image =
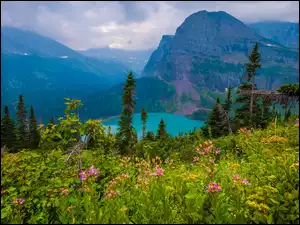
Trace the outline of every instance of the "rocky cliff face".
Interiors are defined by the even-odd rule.
[[[299,48],[299,23],[286,22],[276,21],[269,21],[267,22],[260,22],[252,24],[248,24],[250,25],[248,26],[255,30],[258,34],[264,37],[272,40],[276,42],[285,46],[296,48]]]
[[[298,82],[299,63],[298,51],[290,49],[258,35],[254,30],[248,27],[240,21],[225,12],[213,12],[201,11],[191,15],[178,27],[174,36],[164,35],[158,47],[153,53],[144,69],[144,75],[149,76],[155,76],[169,83],[175,85],[178,98],[177,113],[190,114],[200,108],[205,108],[206,106],[201,96],[209,92],[223,92],[228,85],[237,86],[240,82],[241,78],[245,76],[244,65],[248,58],[256,41],[259,43],[259,50],[261,54],[261,62],[263,67],[259,72],[257,79],[258,87],[273,89],[284,83],[293,82]],[[182,101],[182,95],[188,96],[188,100]]]

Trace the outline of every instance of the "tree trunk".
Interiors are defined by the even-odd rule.
[[[254,77],[253,75],[252,82],[252,89],[251,93],[250,106],[250,123],[252,123],[252,117],[253,103],[253,98],[254,84]]]

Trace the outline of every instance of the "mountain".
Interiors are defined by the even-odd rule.
[[[280,44],[288,47],[299,48],[299,23],[286,22],[278,21],[269,21],[267,22],[261,22],[250,24],[248,26],[255,30],[259,35],[274,41]]]
[[[175,86],[177,98],[176,107],[176,113],[189,115],[193,118],[192,114],[205,115],[210,107],[212,101],[211,95],[224,95],[225,88],[231,84],[234,88],[241,82],[241,78],[245,76],[244,64],[247,60],[254,46],[255,42],[258,42],[261,55],[262,68],[258,72],[256,79],[258,88],[274,89],[285,83],[293,83],[298,82],[299,76],[299,61],[298,50],[292,49],[281,45],[273,41],[258,35],[255,31],[227,13],[222,11],[216,12],[200,11],[189,16],[177,29],[175,35],[164,35],[158,47],[153,53],[143,71],[143,76],[156,77]]]
[[[85,56],[53,40],[33,32],[10,27],[1,27],[1,107],[5,104],[9,104],[11,109],[15,108],[19,94],[23,94],[26,102],[34,105],[37,115],[42,115],[47,118],[58,113],[54,110],[58,107],[64,108],[63,102],[64,97],[70,97],[75,96],[81,99],[87,95],[110,87],[125,80],[125,78],[128,73],[129,69],[117,62],[107,62],[94,58]],[[63,112],[59,109],[59,115]]]
[[[153,51],[153,49],[145,50],[127,50],[108,48],[93,48],[83,51],[78,51],[86,56],[90,56],[98,58],[102,60],[111,61],[121,63],[136,73],[140,74],[148,61]]]

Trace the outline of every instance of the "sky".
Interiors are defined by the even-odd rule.
[[[127,1],[85,1],[43,2],[25,1],[5,2],[1,1],[1,26],[6,25],[28,29],[53,39],[75,50],[85,50],[91,48],[99,48],[106,47],[133,50],[156,49],[163,34],[164,35],[172,35],[188,16],[200,10],[215,11],[225,11],[245,23],[250,23],[273,20],[280,21],[299,22],[299,1],[232,1],[178,1],[174,2],[170,1],[155,1],[149,2]]]

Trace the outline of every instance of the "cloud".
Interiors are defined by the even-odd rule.
[[[123,1],[107,2],[78,1],[58,2],[27,2],[1,2],[1,25],[6,25],[27,28],[56,40],[74,49],[83,49],[108,46],[116,48],[131,49],[148,49],[157,47],[162,35],[167,34],[174,34],[176,30],[188,16],[200,10],[215,11],[225,11],[245,23],[250,23],[267,20],[277,20],[295,22],[299,22],[299,2],[279,1],[275,2],[259,1],[254,2],[248,1],[239,2],[211,1],[141,2],[127,2]]]

